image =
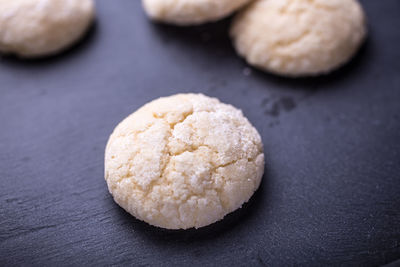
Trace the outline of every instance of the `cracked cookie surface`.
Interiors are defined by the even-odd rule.
[[[347,62],[356,52],[366,37],[366,29],[365,16],[362,8],[356,0],[258,0],[251,4],[244,10],[237,15],[231,29],[231,36],[238,54],[244,57],[249,64],[273,73],[286,76],[307,76],[330,72]]]
[[[221,103],[217,99],[195,94],[181,94],[155,100],[147,104],[123,120],[115,129],[109,139],[105,154],[105,177],[110,192],[120,206],[137,218],[155,226],[172,229],[198,228],[216,222],[248,201],[259,185],[264,171],[264,158],[262,141],[257,131],[243,115],[241,111],[230,105]]]
[[[34,57],[40,57],[55,54],[67,48],[77,41],[87,30],[93,20],[94,14],[94,4],[93,0],[71,0],[67,1],[63,0],[0,0],[0,51],[4,53],[10,53],[29,58]]]
[[[244,5],[250,2],[252,0],[217,0],[219,1],[211,0],[142,0],[143,6],[149,17],[155,20],[180,25],[194,25],[217,20],[227,16]]]

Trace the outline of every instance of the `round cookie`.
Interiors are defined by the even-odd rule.
[[[235,19],[231,29],[231,35],[237,52],[246,59],[249,64],[273,73],[285,76],[310,76],[330,72],[347,62],[355,53],[363,42],[366,36],[366,27],[365,16],[362,8],[356,0],[258,0],[239,13]]]
[[[144,8],[149,17],[155,20],[180,25],[194,25],[217,20],[227,16],[251,1],[252,0],[178,0],[142,0]]]
[[[94,16],[94,0],[0,0],[0,51],[4,53],[10,53],[18,55],[22,57],[38,57],[52,55],[65,49],[74,43],[85,33],[92,21]]]
[[[231,106],[200,94],[181,94],[155,100],[145,105],[122,121],[115,129],[109,139],[105,153],[105,178],[110,192],[118,204],[135,217],[152,225],[169,229],[182,229],[203,227],[221,219],[227,214],[239,208],[243,203],[247,202],[259,186],[264,170],[264,158],[262,141],[257,131],[243,115],[241,111]]]

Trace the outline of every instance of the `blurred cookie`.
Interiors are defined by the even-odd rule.
[[[94,17],[94,0],[5,0],[0,0],[0,51],[4,53],[10,53],[18,55],[22,57],[40,57],[55,54],[65,49],[74,43],[86,32]]]
[[[194,25],[218,20],[227,16],[247,3],[248,3],[252,0],[177,0],[142,0],[144,8],[149,17],[158,21],[180,25]]]
[[[109,190],[118,204],[135,217],[155,226],[171,229],[199,228],[220,220],[227,214],[237,209],[250,198],[259,186],[264,170],[264,158],[262,141],[257,131],[243,115],[241,111],[230,105],[224,104],[215,99],[198,94],[181,94],[155,100],[147,104],[123,120],[116,128],[110,137],[105,152],[105,177]]]
[[[347,62],[355,53],[363,42],[367,34],[365,16],[363,10],[359,3],[355,0],[258,0],[239,13],[235,19],[231,29],[231,35],[237,52],[246,59],[249,64],[273,73],[285,76],[307,76],[330,72]]]

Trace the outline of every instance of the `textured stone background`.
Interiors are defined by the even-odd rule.
[[[294,80],[280,78],[249,68],[235,54],[227,35],[229,19],[215,24],[192,28],[179,28],[152,24],[146,19],[138,0],[98,0],[98,22],[86,39],[73,49],[63,55],[40,61],[21,61],[11,57],[1,57],[0,62],[0,265],[97,265],[123,264],[138,265],[265,265],[272,266],[357,265],[370,266],[388,263],[400,258],[400,26],[400,2],[396,0],[362,0],[369,19],[370,38],[355,59],[341,70],[322,78]],[[266,171],[261,188],[244,208],[228,216],[221,222],[199,230],[167,231],[152,227],[133,218],[115,204],[108,192],[103,177],[103,162],[104,148],[109,135],[119,121],[145,103],[157,97],[174,94],[179,92],[202,92],[240,108],[261,133],[265,145]]]

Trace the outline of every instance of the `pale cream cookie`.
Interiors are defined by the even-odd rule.
[[[15,54],[24,57],[40,57],[55,54],[67,48],[74,43],[86,32],[94,17],[94,4],[93,0],[0,0],[0,52]]]
[[[363,42],[367,33],[365,16],[362,8],[356,0],[258,0],[251,4],[237,15],[231,29],[231,35],[237,52],[246,59],[249,64],[270,72],[285,76],[307,76],[330,72],[347,62],[355,53]]]
[[[264,170],[264,158],[262,141],[258,132],[243,115],[241,111],[230,105],[224,104],[215,99],[199,94],[180,94],[155,100],[145,105],[122,121],[116,128],[110,137],[105,152],[105,177],[109,190],[118,204],[135,217],[155,226],[171,229],[199,228],[220,220],[227,214],[241,207],[243,203],[247,202],[259,186]]]
[[[229,15],[252,0],[142,0],[144,8],[149,17],[158,21],[180,25],[194,25],[218,20]]]

